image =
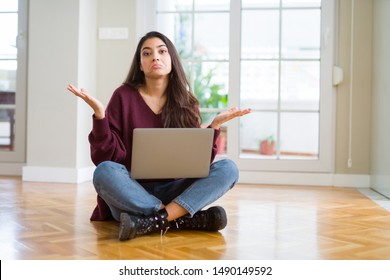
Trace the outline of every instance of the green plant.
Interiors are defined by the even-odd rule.
[[[197,66],[195,66],[194,93],[198,99],[202,108],[226,108],[228,99],[227,94],[220,93],[223,87],[221,84],[212,83],[212,78],[216,69],[211,69],[204,75],[202,75],[202,68],[201,64],[197,64]]]
[[[274,137],[273,135],[270,135],[262,139],[262,141],[266,141],[268,145],[270,145],[275,142]]]
[[[218,109],[227,107],[228,95],[222,92],[223,90],[223,85],[213,82],[213,78],[215,75],[216,68],[209,69],[208,71],[204,71],[202,63],[202,55],[198,53],[194,53],[186,47],[188,42],[192,40],[190,35],[187,31],[187,27],[190,23],[191,19],[186,13],[180,14],[177,20],[177,36],[175,41],[181,58],[188,63],[184,63],[186,75],[193,88],[192,89],[200,104],[200,108],[211,108]],[[213,118],[216,113],[203,113],[202,116],[203,120]],[[194,42],[193,49],[203,49]]]
[[[194,65],[192,70],[188,65],[185,69],[189,81],[192,81],[193,87],[193,91],[199,102],[201,108],[216,109],[227,108],[228,96],[226,93],[222,93],[223,85],[215,83],[214,84],[212,80],[216,70],[214,69],[209,69],[205,75],[202,70],[202,69],[202,64],[200,63]],[[203,123],[209,123],[215,116],[219,112],[201,112]]]

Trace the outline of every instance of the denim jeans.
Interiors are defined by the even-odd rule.
[[[157,212],[163,204],[165,205],[172,201],[178,204],[187,210],[191,216],[204,207],[218,199],[234,186],[238,179],[238,170],[234,162],[228,159],[224,159],[211,164],[209,176],[203,178],[191,179],[179,179],[171,181],[138,181],[131,178],[131,175],[124,165],[110,161],[106,161],[99,164],[94,172],[93,183],[98,194],[109,206],[114,219],[119,220],[120,213],[127,212],[136,215],[148,215]]]

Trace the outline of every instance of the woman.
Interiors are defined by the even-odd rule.
[[[97,165],[94,175],[93,182],[98,195],[98,204],[92,215],[91,220],[106,220],[112,218],[120,222],[119,239],[126,240],[145,234],[156,232],[163,232],[171,228],[216,231],[223,229],[227,222],[225,210],[217,205],[201,212],[202,208],[215,201],[235,185],[238,178],[237,166],[231,160],[226,159],[212,163],[209,176],[205,178],[150,181],[137,181],[131,178],[132,130],[138,127],[163,128],[187,128],[200,127],[200,115],[198,101],[190,91],[179,56],[172,42],[163,34],[156,32],[149,32],[139,41],[130,70],[124,84],[115,90],[106,109],[102,104],[83,89],[79,90],[69,84],[68,90],[85,101],[94,110],[92,131],[89,136],[92,160]],[[214,129],[214,143],[211,159],[213,161],[217,151],[216,142],[222,124],[229,120],[249,113],[251,109],[241,110],[234,108],[216,116],[209,127]]]

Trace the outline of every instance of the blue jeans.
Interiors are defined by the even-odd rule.
[[[211,164],[209,176],[204,178],[190,179],[179,179],[172,181],[137,181],[131,178],[131,175],[124,165],[110,161],[106,161],[99,164],[94,172],[93,183],[98,194],[108,205],[114,218],[118,220],[122,212],[127,212],[136,215],[149,215],[158,211],[162,205],[166,205],[172,201],[178,204],[187,210],[191,216],[201,209],[219,198],[234,186],[238,179],[238,170],[234,162],[228,159],[224,159]]]

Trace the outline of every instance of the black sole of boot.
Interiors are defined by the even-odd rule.
[[[135,237],[135,224],[132,220],[129,214],[125,213],[121,213],[120,218],[119,238],[120,241],[125,241],[131,239]]]
[[[227,224],[227,217],[226,212],[223,207],[219,206],[214,206],[210,208],[207,211],[212,218],[214,219],[214,224],[211,226],[213,227],[208,230],[212,231],[217,231],[221,230],[225,228]]]

